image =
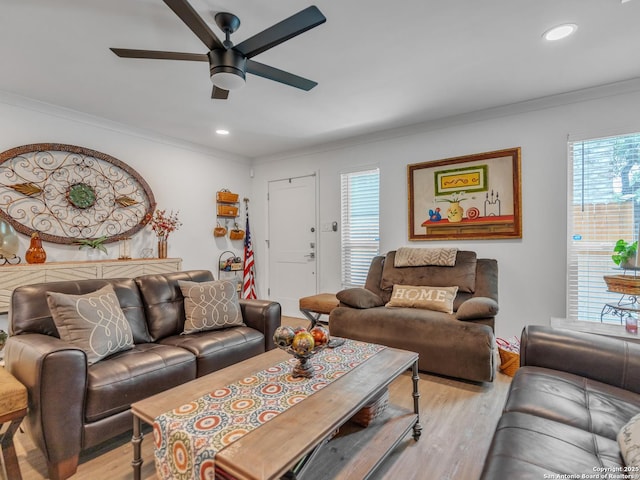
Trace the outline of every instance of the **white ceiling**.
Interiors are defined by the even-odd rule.
[[[207,63],[117,58],[108,48],[113,47],[206,53],[206,47],[161,0],[0,0],[0,90],[216,149],[249,157],[269,155],[345,138],[640,77],[640,0],[623,3],[619,0],[383,0],[316,0],[328,22],[260,55],[255,60],[320,82],[308,93],[248,74],[246,86],[225,101],[210,100],[211,88]],[[232,38],[235,44],[312,4],[293,0],[264,1],[190,0],[193,6],[221,38],[212,16],[218,11],[230,11],[239,16],[243,24]],[[567,40],[547,43],[540,37],[547,28],[566,21],[579,24],[578,32]],[[224,127],[232,133],[222,138],[213,132]]]

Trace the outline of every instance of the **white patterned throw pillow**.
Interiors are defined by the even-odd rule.
[[[640,479],[640,454],[640,413],[630,419],[628,423],[624,425],[618,434],[617,440],[620,447],[622,456],[628,469],[625,473],[628,475],[626,478],[637,480]]]
[[[178,283],[184,297],[185,321],[183,334],[189,334],[202,331],[221,329],[233,326],[244,326],[235,283],[224,280],[216,281],[202,282],[180,281]]]
[[[133,336],[131,328],[120,306],[115,291],[111,285],[107,285],[96,291],[82,295],[75,295],[56,292],[47,292],[47,301],[55,324],[61,339],[66,341],[83,350],[87,356],[88,364],[92,365],[106,357],[133,347]]]
[[[405,307],[425,309],[452,314],[453,310],[453,303],[458,290],[458,286],[448,287],[414,286],[405,285],[394,285],[391,297],[386,307]]]

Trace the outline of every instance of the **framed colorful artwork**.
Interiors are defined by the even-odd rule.
[[[520,174],[521,148],[517,147],[503,150],[408,165],[408,208],[409,240],[438,240],[522,238],[521,197],[521,179]]]

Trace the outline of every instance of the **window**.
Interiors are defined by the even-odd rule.
[[[341,270],[342,284],[344,288],[364,285],[372,258],[379,254],[379,168],[369,170],[352,172],[341,174]]]
[[[637,241],[640,227],[640,133],[628,135],[569,142],[569,176],[570,182],[568,208],[568,299],[567,312],[568,320],[600,322],[604,303],[617,303],[621,298],[620,294],[608,292],[602,276],[616,274],[615,265],[611,258],[613,247],[618,239]],[[620,318],[604,314],[602,321],[606,323],[620,323]]]

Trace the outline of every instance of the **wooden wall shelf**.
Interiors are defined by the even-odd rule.
[[[150,259],[109,260],[93,261],[52,262],[41,264],[21,264],[0,266],[0,313],[8,313],[10,304],[11,296],[14,289],[23,285],[46,282],[76,280],[108,278],[130,278],[146,274],[167,273],[182,270],[182,258],[170,258],[164,259],[152,258]]]

